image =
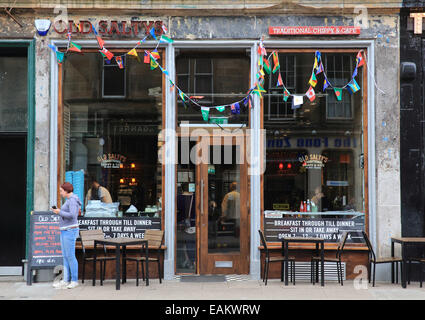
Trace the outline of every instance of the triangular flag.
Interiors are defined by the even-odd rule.
[[[286,87],[284,87],[283,96],[283,100],[286,102],[290,96],[290,92],[288,91]]]
[[[103,50],[98,50],[109,60],[110,60],[114,57],[113,53],[109,51],[105,48],[101,49]]]
[[[317,57],[317,62],[320,63],[321,61],[321,55],[320,51],[316,51],[315,54],[316,59]]]
[[[169,80],[170,86],[170,91],[173,91],[175,86],[175,85],[172,80]]]
[[[150,63],[150,53],[149,51],[145,51],[144,58],[144,63],[148,63],[146,64]]]
[[[347,86],[347,88],[350,93],[354,93],[360,90],[360,87],[354,78],[353,78]]]
[[[104,46],[104,42],[100,36],[96,36],[96,37],[98,44],[98,45],[101,50]]]
[[[313,69],[315,70],[318,66],[318,64],[317,57],[315,56]]]
[[[357,64],[353,72],[352,77],[353,78],[355,78],[356,77],[358,73],[358,69]]]
[[[330,84],[326,77],[325,78],[324,80],[323,91],[327,90],[325,89],[330,86]]]
[[[65,57],[65,53],[64,52],[56,51],[56,53],[57,63],[59,64],[63,63]]]
[[[357,67],[359,67],[363,66],[365,62],[362,54],[362,51],[359,51],[356,57],[357,65]]]
[[[157,39],[155,33],[155,29],[153,26],[150,30],[150,34],[156,41]]]
[[[270,75],[271,69],[269,62],[266,58],[263,58],[264,64],[264,68],[268,75],[269,73]]]
[[[273,61],[274,65],[273,69],[273,73],[275,73],[280,67],[278,56],[279,55],[275,52],[273,52]]]
[[[315,87],[317,83],[317,79],[315,74],[313,73],[315,72],[313,72],[309,81],[309,84],[313,87]]]
[[[163,33],[167,33],[168,31],[168,30],[165,25],[160,26],[162,27]]]
[[[209,107],[201,107],[201,111],[202,115],[204,121],[208,121],[209,115]]]
[[[314,89],[312,89],[314,88],[310,86],[309,90],[306,92],[306,96],[308,97],[311,102],[313,102],[315,99],[316,98]]]
[[[218,112],[223,112],[225,110],[225,106],[220,106],[216,107],[216,110],[220,111]]]
[[[179,91],[179,95],[183,102],[187,101],[186,100],[185,94],[180,90]]]
[[[150,66],[151,70],[153,70],[159,66],[159,65],[151,56]]]
[[[135,48],[131,49],[128,53],[127,51],[127,55],[130,55],[135,57],[140,63],[140,59],[137,52]]]
[[[69,46],[68,51],[78,52],[81,53],[81,46],[80,46],[73,42],[70,42]]]
[[[235,103],[231,105],[231,113],[234,114],[240,114],[240,107],[239,103]]]
[[[277,87],[285,85],[283,83],[283,82],[280,71],[278,74],[278,76]]]
[[[316,70],[316,75],[317,75],[322,72],[324,71],[322,62],[321,61],[317,69]]]
[[[257,85],[255,89],[252,91],[256,94],[259,95],[260,99],[262,98],[261,92],[265,92],[267,91],[263,89],[260,84],[257,83]]]
[[[120,69],[124,69],[122,57],[120,56],[115,56],[115,58],[116,62]]]
[[[301,95],[293,95],[292,105],[292,109],[295,109],[300,108],[303,103],[303,96]]]
[[[160,42],[171,43],[175,42],[170,38],[166,36],[162,35],[160,39]]]
[[[160,59],[160,55],[156,49],[153,51],[149,53],[153,56],[153,58],[156,60]]]
[[[342,99],[342,88],[334,88],[334,91],[338,101],[341,101]]]

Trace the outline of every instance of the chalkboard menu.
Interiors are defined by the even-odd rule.
[[[161,229],[161,217],[134,217],[116,218],[78,217],[79,225],[80,230],[85,230],[102,229],[106,238],[113,238],[126,237],[138,239],[143,239],[145,230],[148,229]]]
[[[283,213],[266,211],[264,215],[264,232],[267,242],[280,242],[282,238],[297,237],[312,237],[325,239],[325,242],[339,242],[343,232],[350,231],[346,243],[363,243],[363,237],[361,231],[364,230],[364,215],[355,213],[351,216],[340,216],[336,215],[332,216],[308,216],[294,217]]]
[[[28,249],[29,251],[28,255],[27,284],[31,285],[32,279],[32,269],[53,268],[58,265],[62,265],[63,261],[60,241],[59,216],[50,211],[42,211],[38,212],[32,211],[30,217],[30,233]]]

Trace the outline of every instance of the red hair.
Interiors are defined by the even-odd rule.
[[[69,193],[73,192],[73,185],[71,183],[67,182],[63,183],[60,187],[66,192]]]

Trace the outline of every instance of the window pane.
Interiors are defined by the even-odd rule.
[[[82,60],[79,55],[69,55],[64,64],[64,118],[65,144],[64,157],[66,176],[83,170],[82,190],[78,195],[84,202],[83,212],[88,216],[116,217],[121,211],[123,216],[146,215],[160,215],[162,180],[162,167],[158,161],[158,153],[159,147],[158,134],[162,126],[162,74],[151,71],[149,65],[141,63],[134,59],[128,59],[125,73],[128,93],[124,99],[103,99],[100,91],[103,65],[102,57],[97,53],[85,53]],[[114,73],[121,72],[117,65],[104,67]],[[100,187],[92,181],[95,180],[99,183]],[[100,205],[96,200],[102,200]]]
[[[27,130],[27,63],[26,48],[21,49],[11,48],[1,48],[0,59],[0,131],[13,131],[18,132]]]

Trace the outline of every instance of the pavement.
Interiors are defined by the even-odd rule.
[[[121,290],[115,290],[115,280],[106,280],[102,287],[98,281],[93,288],[91,280],[86,280],[83,285],[79,280],[79,286],[73,289],[54,289],[51,282],[34,283],[28,287],[23,277],[10,277],[0,276],[0,300],[133,300],[159,300],[163,301],[180,300],[190,301],[203,300],[332,300],[425,300],[425,286],[421,289],[418,282],[413,282],[404,289],[398,284],[393,284],[386,282],[377,282],[375,288],[366,282],[362,284],[357,281],[345,280],[343,287],[335,281],[326,281],[324,288],[318,284],[314,285],[307,281],[297,281],[295,287],[291,282],[287,287],[278,279],[269,279],[266,287],[261,280],[252,280],[247,276],[229,278],[225,281],[219,282],[181,282],[179,278],[171,280],[163,280],[161,285],[157,279],[151,279],[148,287],[141,280],[137,288],[135,279],[129,279],[126,283],[121,285]]]

